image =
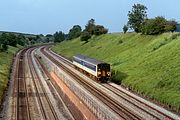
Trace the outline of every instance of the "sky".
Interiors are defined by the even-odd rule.
[[[128,11],[131,11],[133,5],[139,3],[144,5],[148,8],[147,12],[148,18],[152,18],[158,16],[163,16],[168,19],[174,19],[180,23],[180,10],[179,6],[180,4],[180,0],[0,0],[0,31],[7,31],[27,33],[38,34],[52,34],[58,31],[62,31],[67,34],[70,28],[71,29],[73,25],[80,25],[84,30],[84,27],[91,18],[95,19],[96,24],[102,25],[108,28],[109,32],[121,32],[123,26],[127,23],[128,19]]]

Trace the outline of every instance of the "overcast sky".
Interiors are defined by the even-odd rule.
[[[118,32],[122,31],[122,26],[127,23],[127,14],[129,10],[131,10],[133,4],[139,3],[147,6],[148,10],[148,17],[151,18],[157,16],[163,16],[169,19],[175,19],[180,23],[180,0],[1,0],[0,7],[0,31],[10,31],[28,33],[41,34],[53,33],[60,30],[67,33],[72,26],[78,24],[83,28],[89,19],[94,18],[96,23],[104,25],[105,27],[109,29],[109,32]]]

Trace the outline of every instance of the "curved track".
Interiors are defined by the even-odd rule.
[[[53,59],[53,56],[57,58],[66,64],[72,67],[74,67],[73,66],[72,62],[58,55],[50,50],[50,47],[46,47],[41,50],[48,58],[60,67],[63,68],[68,74],[68,71],[70,71],[69,74],[75,78],[78,82],[78,83],[82,85],[92,93],[98,98],[106,104],[124,119],[128,119],[127,117],[123,117],[126,115],[129,116],[129,119],[142,119],[142,118],[135,114],[133,114],[133,111],[129,110],[122,105],[122,106],[115,100],[111,98],[108,96],[100,90],[87,82],[75,73],[73,71],[69,70],[59,62],[57,60]],[[167,112],[162,108],[162,110],[158,109],[159,107],[160,109],[159,105],[157,109],[156,105],[154,105],[152,106],[142,100],[127,93],[127,91],[124,91],[119,89],[115,87],[110,84],[102,84],[103,88],[104,87],[115,94],[116,95],[126,101],[131,105],[132,105],[139,110],[142,111],[150,116],[154,119],[169,119],[171,120],[180,118],[178,116],[171,114],[173,113]],[[118,111],[123,111],[123,113],[121,113]],[[120,115],[121,114],[123,115]]]
[[[33,60],[34,55],[33,55],[32,51],[36,49],[38,47],[31,47],[33,48],[29,48],[21,50],[17,55],[16,59],[16,66],[14,78],[14,86],[13,91],[14,107],[16,108],[13,108],[12,118],[10,119],[19,120],[28,120],[35,119],[54,120],[59,120],[57,113],[54,108],[53,104],[50,99],[43,85],[38,73],[37,72],[37,68],[34,67],[34,62],[39,62],[34,58]],[[27,72],[27,69],[29,70],[30,74],[28,78],[27,77],[25,74],[29,74],[25,72]],[[37,118],[34,117],[38,115],[34,115],[37,114],[39,114]],[[33,88],[34,90],[34,91],[32,90]],[[36,110],[38,111],[33,111]]]
[[[17,57],[17,65],[15,77],[16,82],[15,84],[16,100],[17,98],[16,103],[16,119],[18,120],[25,119],[29,120],[32,118],[30,118],[29,101],[28,91],[26,85],[26,83],[24,75],[25,68],[24,67],[24,63],[25,65],[24,60],[25,56],[24,56],[26,51],[28,50],[26,49],[25,49],[21,51],[20,52]]]
[[[134,113],[130,110],[121,104],[120,104],[115,100],[111,98],[106,94],[102,91],[98,89],[94,86],[90,84],[84,80],[80,76],[76,74],[72,71],[60,63],[44,50],[44,49],[45,48],[41,49],[41,52],[52,61],[57,65],[60,67],[67,73],[72,77],[80,84],[85,88],[90,91],[92,91],[90,92],[105,104],[109,107],[123,119],[135,119],[133,120],[140,119],[138,120],[142,119],[141,117]]]

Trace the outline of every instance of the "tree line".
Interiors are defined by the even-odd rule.
[[[8,46],[18,47],[17,46],[17,45],[26,46],[28,46],[39,43],[44,43],[52,41],[52,39],[47,36],[41,35],[43,34],[37,35],[26,35],[19,33],[1,32],[3,33],[0,33],[0,51],[3,52],[1,51],[6,51],[8,50]]]
[[[94,19],[90,19],[86,25],[85,24],[85,28],[86,29],[82,30],[81,26],[77,25],[75,25],[70,29],[68,34],[66,34],[61,31],[57,32],[53,34],[54,38],[54,42],[56,43],[57,42],[61,42],[65,40],[69,40],[74,39],[80,37],[81,41],[89,42],[87,41],[94,35],[96,36],[108,33],[108,29],[106,28],[102,25],[97,25],[96,26],[95,21]]]
[[[123,26],[123,32],[126,33],[129,29],[133,30],[137,33],[141,33],[145,35],[155,35],[160,34],[166,32],[174,32],[176,29],[178,23],[174,20],[168,20],[164,17],[162,16],[158,16],[154,18],[148,18],[147,15],[147,7],[143,5],[139,4],[135,4],[132,6],[132,10],[128,12],[128,20],[127,24]],[[53,35],[54,39],[54,42],[61,42],[65,40],[69,40],[80,37],[80,40],[83,41],[88,42],[88,41],[93,35],[96,36],[108,33],[108,29],[106,28],[102,25],[96,25],[94,19],[90,19],[85,26],[85,28],[83,31],[80,25],[75,25],[70,29],[68,34],[66,34],[61,31],[57,32]]]
[[[139,4],[134,4],[131,11],[129,11],[128,16],[128,21],[126,25],[124,25],[123,30],[125,34],[127,32],[129,28],[134,30],[135,32],[140,33],[147,35],[155,35],[160,34],[166,32],[174,32],[176,29],[178,23],[174,20],[168,20],[164,17],[162,16],[158,16],[154,18],[148,18],[147,15],[147,7],[143,5]]]

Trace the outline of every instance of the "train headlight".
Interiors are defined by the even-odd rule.
[[[110,76],[112,74],[109,72],[107,72],[107,75]]]
[[[99,75],[101,75],[101,72],[96,73]]]

